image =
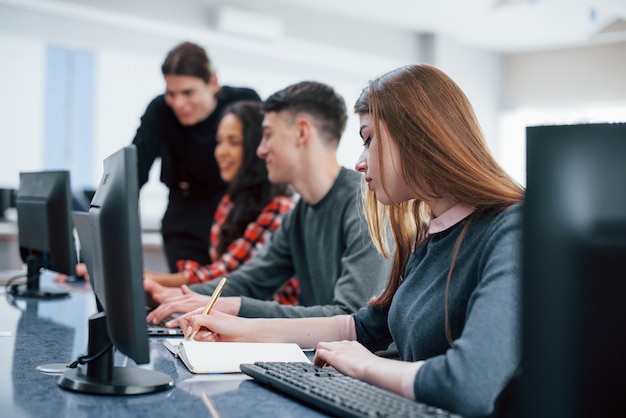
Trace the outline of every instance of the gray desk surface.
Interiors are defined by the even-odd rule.
[[[5,295],[5,288],[0,289],[0,417],[100,417],[221,417],[320,417],[325,415],[259,385],[241,374],[225,375],[194,375],[163,346],[159,337],[150,340],[151,362],[143,367],[167,373],[175,379],[174,389],[154,394],[129,396],[100,396],[77,393],[61,389],[57,384],[57,376],[40,373],[35,369],[38,365],[48,363],[69,363],[86,353],[88,316],[96,312],[94,296],[87,284],[72,284],[70,297],[60,300],[12,299]],[[132,360],[117,352],[114,364],[137,367]],[[40,287],[54,287],[49,275],[45,275]]]

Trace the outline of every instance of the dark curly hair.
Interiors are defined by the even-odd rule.
[[[242,236],[248,224],[256,219],[264,207],[277,195],[292,196],[292,192],[290,186],[286,184],[273,184],[269,181],[265,161],[257,156],[256,150],[262,138],[262,130],[263,110],[262,103],[250,101],[239,101],[228,106],[223,112],[221,118],[231,113],[240,120],[243,128],[243,161],[239,171],[228,187],[227,192],[233,204],[233,208],[222,226],[217,249],[218,254],[222,254],[231,243]]]

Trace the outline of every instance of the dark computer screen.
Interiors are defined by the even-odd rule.
[[[70,183],[70,175],[68,171],[20,172],[20,182],[16,197],[16,202],[19,243],[21,258],[26,263],[28,271],[27,284],[22,288],[18,287],[12,288],[12,294],[17,296],[36,297],[40,298],[66,296],[67,292],[39,289],[39,276],[42,268],[69,275],[74,275],[77,257],[73,233],[73,226],[71,217],[72,199]]]
[[[524,235],[523,334],[524,363],[522,376],[521,409],[524,417],[626,417],[626,325],[626,150],[626,123],[527,127],[527,186]]]
[[[140,364],[148,363],[150,358],[146,319],[146,298],[143,286],[142,249],[138,203],[139,195],[136,148],[132,145],[121,149],[105,159],[103,175],[91,202],[89,221],[91,227],[93,276],[92,283],[96,295],[105,310],[90,317],[90,354],[96,355],[111,346],[108,360],[99,359],[88,365],[86,374],[77,369],[68,371],[58,380],[62,388],[89,393],[126,395],[152,392],[173,388],[173,381],[170,376],[151,370],[134,367],[113,367],[112,351],[113,347]],[[92,336],[98,336],[97,341],[92,341]]]

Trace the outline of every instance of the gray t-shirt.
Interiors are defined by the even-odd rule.
[[[228,283],[224,288],[222,296],[242,296],[242,303],[239,315],[245,317],[318,317],[354,313],[383,289],[389,275],[391,263],[380,255],[372,243],[359,199],[361,175],[353,170],[342,168],[329,192],[315,205],[309,205],[301,199],[283,219],[281,226],[249,262],[228,275]],[[301,292],[298,306],[282,305],[268,299],[288,280],[294,276],[299,279]],[[192,290],[205,294],[211,294],[219,281],[214,280],[207,283],[190,286]]]

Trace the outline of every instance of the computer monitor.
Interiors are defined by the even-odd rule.
[[[92,238],[90,221],[89,216],[89,212],[77,211],[72,211],[72,217],[74,226],[76,230],[80,246],[79,255],[86,268],[86,275],[94,281],[93,259]],[[104,308],[94,291],[96,306],[99,312],[103,312]],[[94,286],[91,286],[93,291]]]
[[[72,197],[70,182],[70,175],[68,171],[42,171],[40,172],[20,172],[20,182],[16,197],[16,202],[19,244],[21,257],[27,266],[27,283],[23,286],[13,286],[10,291],[12,295],[20,297],[55,298],[68,296],[69,292],[55,289],[40,289],[40,275],[42,268],[69,275],[74,275],[77,259],[71,215]]]
[[[130,145],[119,150],[104,160],[104,170],[101,181],[92,200],[89,215],[92,239],[93,275],[92,284],[97,297],[105,309],[89,318],[89,333],[88,356],[96,358],[87,364],[86,372],[80,367],[67,370],[59,379],[58,384],[65,389],[96,394],[132,395],[166,390],[174,386],[173,379],[166,374],[137,367],[113,367],[114,348],[140,364],[148,363],[150,358],[146,318],[146,298],[143,285],[142,251],[138,202],[139,196],[136,147]]]
[[[558,126],[527,127],[527,190],[525,202],[523,308],[523,365],[520,406],[523,417],[626,417],[626,255],[626,123]]]

